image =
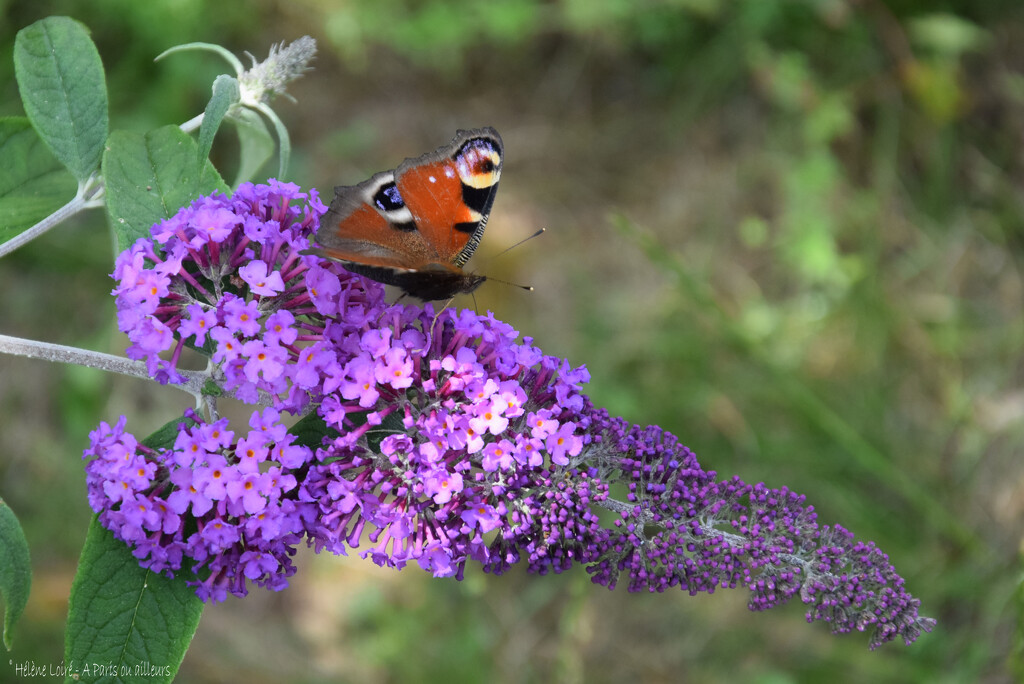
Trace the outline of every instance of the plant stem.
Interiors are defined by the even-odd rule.
[[[0,258],[12,252],[53,228],[68,218],[89,207],[88,201],[79,192],[73,199],[53,213],[43,219],[33,226],[0,245]]]
[[[118,373],[132,377],[151,379],[145,363],[103,353],[71,347],[32,340],[0,335],[0,353],[22,356],[56,362],[73,364]],[[201,390],[210,376],[206,371],[180,370],[176,371],[186,379],[185,383],[171,386],[189,393],[198,399],[201,395]]]

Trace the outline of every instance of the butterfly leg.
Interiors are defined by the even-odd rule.
[[[447,299],[443,307],[434,314],[431,324],[427,332],[425,344],[423,349],[415,350],[411,353],[420,353],[430,349],[433,344],[433,334],[436,323],[441,314],[447,309],[454,299],[454,296]]]

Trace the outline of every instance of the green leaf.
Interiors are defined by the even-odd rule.
[[[147,437],[142,440],[142,444],[153,449],[168,448],[172,447],[176,440],[179,432],[179,426],[183,423],[188,427],[196,426],[196,421],[191,418],[183,416],[172,419]]]
[[[202,613],[203,604],[181,574],[174,579],[143,569],[124,543],[117,539],[93,517],[70,594],[65,642],[65,660],[83,682],[106,681],[155,683],[172,681],[192,639]]]
[[[26,117],[0,119],[0,243],[7,241],[55,211],[75,196],[76,182],[42,142]]]
[[[323,438],[329,435],[333,437],[339,436],[336,430],[328,427],[323,419],[314,410],[296,422],[288,431],[296,437],[296,444],[314,449],[321,446]]]
[[[256,112],[240,107],[231,113],[229,119],[235,125],[240,145],[240,165],[233,187],[237,187],[243,182],[254,179],[259,170],[274,153],[274,141],[262,118]]]
[[[366,437],[368,446],[373,453],[380,453],[380,445],[384,438],[389,435],[402,433],[404,428],[403,423],[403,419],[398,412],[393,412],[384,418],[378,426],[367,433]],[[356,414],[350,414],[354,419]]]
[[[223,119],[231,105],[238,103],[240,99],[239,85],[236,78],[226,75],[220,75],[214,81],[212,97],[206,107],[199,135],[199,146],[198,157],[200,165],[204,163],[208,156],[215,136]]]
[[[14,59],[16,77],[26,113],[42,139],[54,154],[81,183],[98,167],[108,131],[107,94],[102,62],[86,28],[80,23],[68,17],[51,17],[37,22],[19,31],[15,40]]]
[[[119,250],[128,247],[139,237],[149,236],[152,225],[168,217],[199,196],[218,190],[226,193],[228,189],[210,162],[204,165],[202,174],[197,173],[196,159],[197,145],[191,137],[175,126],[166,126],[142,135],[134,132],[116,131],[111,135],[104,155],[102,168],[106,186],[107,207],[111,223],[118,238]]]
[[[220,397],[225,395],[225,391],[216,381],[211,378],[205,382],[202,388],[202,395],[212,397]]]
[[[28,545],[18,519],[4,501],[0,498],[0,589],[6,608],[4,616],[3,642],[9,652],[11,649],[13,630],[26,606],[31,586],[31,570]]]

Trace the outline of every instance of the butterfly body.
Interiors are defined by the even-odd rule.
[[[463,272],[462,267],[475,251],[481,239],[495,197],[503,159],[503,146],[499,134],[491,127],[458,132],[452,142],[418,158],[407,159],[392,171],[381,172],[355,186],[338,186],[328,212],[322,217],[312,252],[342,262],[346,269],[383,283],[397,286],[408,294],[427,301],[450,298],[456,294],[473,292],[487,277]]]

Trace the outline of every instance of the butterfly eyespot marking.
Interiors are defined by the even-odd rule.
[[[418,230],[413,216],[405,202],[394,180],[390,180],[382,183],[371,191],[370,200],[375,207],[385,215],[394,229],[405,232]]]
[[[463,184],[476,189],[488,189],[497,183],[500,177],[501,158],[499,152],[488,139],[478,138],[466,143],[455,156],[456,167],[459,177]]]
[[[375,194],[373,198],[376,205],[383,211],[387,212],[399,210],[406,206],[401,196],[395,183],[391,182],[382,186]]]

